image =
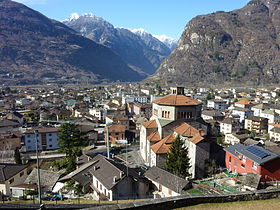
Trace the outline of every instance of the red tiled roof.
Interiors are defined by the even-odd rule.
[[[255,105],[258,103],[254,102],[253,102],[247,99],[242,99],[244,100],[241,100],[237,102],[235,102],[235,104],[246,105]]]
[[[153,103],[154,103],[162,105],[182,106],[188,106],[199,105],[203,103],[199,101],[190,97],[189,97],[182,95],[170,95],[154,100]]]
[[[280,128],[280,124],[274,123],[270,123],[268,124],[274,127]]]
[[[204,139],[203,135],[204,136],[207,134],[204,131],[200,130],[197,129],[186,123],[181,124],[181,125],[174,129],[174,131],[182,136],[190,137],[188,139],[188,140],[195,144],[196,144],[203,140]]]
[[[177,133],[183,136],[194,136],[198,131],[197,129],[193,127],[186,123],[184,123],[182,124],[173,130]]]
[[[158,131],[156,132],[154,132],[150,134],[147,138],[149,141],[154,142],[160,141],[160,139],[161,139]]]
[[[156,120],[149,120],[151,121],[143,122],[142,125],[146,128],[158,128],[158,126],[156,122]]]
[[[167,154],[170,150],[170,146],[171,148],[172,143],[175,139],[176,137],[173,135],[171,134],[167,136],[158,142],[151,146],[151,149],[157,154]]]

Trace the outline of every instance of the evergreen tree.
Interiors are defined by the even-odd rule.
[[[185,146],[184,143],[178,135],[175,140],[172,144],[170,148],[170,152],[168,154],[167,160],[166,160],[164,168],[168,171],[174,174],[183,178],[185,178],[191,175],[189,172],[190,164],[189,162],[190,160],[188,156],[188,150]]]
[[[21,156],[19,150],[19,148],[16,148],[14,152],[14,159],[16,164],[22,164]]]
[[[80,151],[79,147],[88,145],[87,144],[87,139],[83,138],[83,136],[82,132],[78,129],[76,125],[72,123],[67,123],[62,125],[60,130],[59,133],[59,137],[58,141],[60,148],[60,150],[66,153],[67,157],[76,157],[80,152]]]

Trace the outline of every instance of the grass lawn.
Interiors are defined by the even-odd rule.
[[[193,188],[191,189],[185,191],[185,192],[190,194],[193,195],[198,194],[202,194],[202,192],[197,189]]]
[[[208,210],[273,210],[280,209],[280,198],[278,198],[276,199],[261,200],[251,201],[229,202],[227,203],[209,203],[196,205],[188,207],[180,208],[180,210],[187,210],[192,209],[199,210],[203,210],[207,209]]]

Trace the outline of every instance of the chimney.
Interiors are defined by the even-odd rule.
[[[114,185],[117,181],[117,176],[114,176],[113,179],[113,180]]]

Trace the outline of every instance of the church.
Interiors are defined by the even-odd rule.
[[[189,97],[185,96],[183,87],[173,87],[171,90],[171,94],[154,100],[152,106],[152,116],[149,121],[142,123],[140,130],[140,153],[146,165],[151,166],[163,167],[173,141],[178,136],[183,139],[188,150],[191,166],[189,172],[192,176],[192,178],[199,178],[204,176],[205,166],[206,161],[209,160],[209,154],[210,146],[207,139],[208,133],[208,127],[201,117],[202,102]]]

